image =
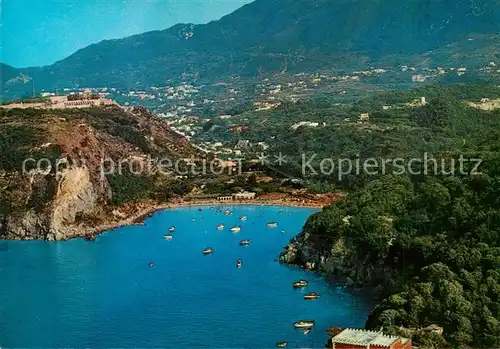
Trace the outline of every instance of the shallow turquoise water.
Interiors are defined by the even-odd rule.
[[[341,286],[327,283],[320,275],[279,264],[276,260],[282,247],[297,233],[313,210],[300,208],[237,206],[232,208],[233,214],[229,216],[208,207],[175,209],[159,212],[146,220],[146,225],[121,228],[101,235],[93,243],[81,239],[52,243],[37,241],[0,241],[0,347],[160,347],[182,348],[205,347],[230,348],[273,348],[277,341],[287,341],[290,347],[313,348],[324,347],[328,325],[362,327],[368,314],[369,300],[360,294],[352,294]],[[292,327],[293,322],[302,319],[315,319],[316,325],[307,336]],[[295,291],[290,284],[299,279],[309,280],[309,287]],[[320,300],[304,301],[301,295],[312,291],[321,295]],[[171,224],[177,227],[172,241],[162,239]],[[211,246],[216,252],[205,257],[200,251]],[[237,243],[243,239],[252,239],[252,245],[242,247]],[[236,234],[229,231],[232,225],[241,225],[241,232]],[[266,226],[268,221],[277,221],[280,227],[272,229]],[[238,257],[243,260],[242,268],[235,268]],[[223,232],[216,229],[218,223],[226,224]],[[240,221],[240,215],[248,215],[247,221]],[[148,268],[149,261],[154,262],[154,267]]]

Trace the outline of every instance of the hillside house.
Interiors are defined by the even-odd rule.
[[[312,128],[320,126],[318,122],[302,121],[297,123],[296,123],[291,126],[290,129],[295,131],[296,130],[301,127],[312,127]]]
[[[239,133],[248,130],[249,127],[245,125],[234,125],[232,126],[228,129],[232,132]]]
[[[370,114],[368,113],[361,113],[359,118],[361,119],[359,120],[365,121],[370,119]]]
[[[412,82],[425,82],[426,78],[425,76],[419,74],[417,75],[412,75]]]
[[[244,150],[249,148],[250,146],[251,145],[249,140],[238,140],[237,144],[234,147],[235,150]]]
[[[411,339],[395,336],[384,335],[382,332],[372,331],[360,329],[351,329],[349,328],[342,331],[334,337],[332,339],[332,348],[335,349],[411,349],[412,345]]]

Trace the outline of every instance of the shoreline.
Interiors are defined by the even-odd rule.
[[[166,204],[152,205],[128,217],[114,223],[103,224],[86,232],[82,237],[86,237],[98,235],[106,232],[115,230],[122,227],[138,225],[139,226],[144,225],[145,219],[160,211],[172,209],[191,207],[195,207],[218,206],[222,207],[235,206],[270,206],[293,207],[316,209],[321,209],[325,206],[324,204],[309,202],[298,202],[287,200],[261,200],[233,201],[223,202],[216,200],[203,201],[186,201],[174,202]]]

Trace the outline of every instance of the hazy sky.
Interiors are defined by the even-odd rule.
[[[0,61],[16,67],[34,66],[51,64],[88,45],[106,39],[118,38],[147,31],[167,28],[177,23],[205,23],[219,18],[233,11],[252,0],[0,0],[1,21],[0,26],[2,31],[1,36]]]

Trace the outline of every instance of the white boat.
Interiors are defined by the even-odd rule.
[[[293,324],[295,328],[311,328],[314,326],[315,322],[314,320],[300,320],[302,321],[298,321]]]
[[[277,222],[269,222],[268,224],[267,222],[267,227],[274,228],[275,228],[279,225],[278,224]]]
[[[309,283],[305,280],[300,280],[295,282],[291,285],[295,288],[299,288],[306,287],[308,284]]]
[[[287,347],[288,343],[284,341],[280,341],[282,342],[277,342],[276,345],[276,347],[281,348]]]
[[[207,255],[212,253],[215,251],[211,248],[207,248],[205,249],[201,252],[205,255]]]
[[[236,233],[241,231],[241,227],[237,226],[232,227],[230,230],[232,231],[230,232]]]
[[[314,292],[311,292],[307,294],[302,297],[306,300],[308,300],[319,299],[320,297],[319,295]]]
[[[170,240],[174,237],[173,236],[172,234],[165,234],[164,237],[164,239],[169,240]]]
[[[246,221],[247,220],[247,216],[246,215],[242,215],[240,218],[241,221]]]
[[[237,261],[236,267],[237,265],[237,268],[240,268],[242,265],[242,261],[243,260],[239,259]]]
[[[174,232],[175,231],[175,227],[174,226],[170,226],[172,227],[169,227],[169,232]]]
[[[307,335],[309,332],[310,334],[311,328],[305,328],[307,329],[303,329],[302,332],[304,335]]]
[[[227,209],[224,211],[225,215],[229,215],[233,212],[231,210]]]
[[[247,240],[243,240],[239,242],[239,245],[244,246],[251,244],[251,240],[245,239]]]
[[[223,230],[224,229],[224,225],[223,224],[219,224],[217,227],[218,230]]]
[[[150,262],[149,265],[150,268],[154,266],[154,263],[152,262]]]

